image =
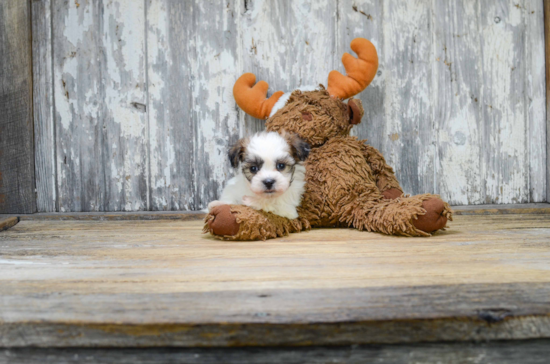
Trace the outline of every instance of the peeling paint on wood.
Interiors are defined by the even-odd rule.
[[[147,209],[147,150],[146,117],[144,112],[135,108],[132,103],[146,104],[144,3],[127,1],[81,3],[53,1],[54,65],[54,91],[56,114],[57,176],[59,211],[133,211]]]
[[[40,211],[92,211],[199,210],[218,195],[232,172],[226,160],[226,148],[240,137],[263,129],[265,124],[244,114],[236,105],[232,96],[233,81],[244,72],[252,72],[270,84],[269,95],[278,90],[288,91],[299,86],[325,84],[330,69],[344,70],[340,60],[353,38],[361,36],[372,40],[379,52],[380,64],[378,75],[368,89],[359,95],[366,109],[365,117],[354,133],[382,151],[408,193],[437,192],[452,204],[521,203],[547,201],[547,150],[545,117],[543,3],[535,0],[523,0],[516,3],[483,1],[419,2],[372,0],[310,1],[191,1],[160,0],[80,2],[52,0],[52,29],[48,29],[48,1],[32,6],[45,15],[42,21],[35,20],[34,33],[43,33],[34,44],[35,61],[35,99],[37,162],[37,201]],[[48,48],[53,49],[53,79],[49,79]],[[50,30],[54,45],[47,39]]]

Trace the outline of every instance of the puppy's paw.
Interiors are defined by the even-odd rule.
[[[209,203],[207,208],[209,213],[210,212],[211,212],[213,208],[214,208],[218,206],[226,205],[227,204],[223,202],[218,200],[215,200]]]
[[[278,211],[277,210],[277,214],[288,219],[293,220],[299,217],[296,208],[288,208]]]

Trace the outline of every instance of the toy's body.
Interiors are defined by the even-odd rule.
[[[261,99],[258,108],[246,104],[257,96],[251,93],[257,88],[267,88],[267,84],[258,83],[255,88],[250,88],[256,81],[245,74],[237,82],[234,93],[239,105],[253,116],[263,117],[272,114],[266,121],[267,131],[289,131],[295,133],[311,145],[311,151],[306,161],[306,188],[298,214],[298,219],[290,220],[268,213],[237,205],[217,206],[207,217],[205,230],[219,237],[237,240],[252,240],[273,238],[313,227],[352,227],[362,230],[409,236],[428,236],[436,230],[443,229],[451,215],[450,207],[436,195],[427,194],[405,197],[392,169],[378,150],[349,135],[352,126],[359,123],[363,114],[363,109],[360,100],[350,99],[347,104],[342,101],[365,88],[374,76],[377,66],[376,52],[371,43],[363,39],[355,39],[352,48],[360,55],[358,60],[347,54],[342,58],[351,80],[341,79],[346,76],[330,74],[328,91],[321,88],[315,91],[294,91],[283,107],[273,113],[271,109],[281,94],[275,94],[268,100]]]

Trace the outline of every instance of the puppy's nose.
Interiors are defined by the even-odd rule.
[[[275,182],[275,180],[273,179],[267,179],[263,180],[263,183],[267,189],[271,189]]]

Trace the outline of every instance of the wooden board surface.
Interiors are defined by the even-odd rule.
[[[0,350],[0,364],[68,364],[77,363],[157,364],[166,363],[195,364],[212,364],[216,363],[231,364],[327,364],[407,364],[411,363],[434,364],[481,364],[546,364],[550,353],[550,340],[523,340],[485,343],[450,343],[399,345],[348,346],[340,347],[294,347],[272,348],[209,348],[205,349],[187,348],[107,349],[103,348],[87,349],[81,348],[51,349],[29,348]]]
[[[0,231],[6,230],[14,226],[19,222],[19,218],[17,217],[4,217],[0,216]]]
[[[550,136],[550,132],[548,132],[550,129],[550,96],[550,2],[544,0],[544,12],[545,56],[545,66],[546,75],[545,79],[546,83],[546,113],[547,127],[546,140],[547,154],[546,167],[547,197],[547,201],[550,201],[550,156]]]
[[[0,346],[207,346],[356,344],[542,338],[550,338],[550,215],[501,215],[497,216],[457,216],[451,229],[429,238],[400,238],[346,229],[321,229],[264,242],[223,242],[200,233],[201,221],[24,221],[0,234],[1,257],[0,296]]]
[[[438,192],[453,205],[547,202],[547,134],[544,67],[543,2],[539,0],[426,2],[375,0],[230,1],[122,0],[95,2],[50,0],[33,2],[35,120],[37,159],[37,204],[40,212],[168,210],[199,210],[218,195],[232,172],[226,159],[227,148],[240,137],[265,128],[262,122],[245,115],[235,104],[231,90],[238,75],[251,71],[270,84],[270,93],[325,82],[330,69],[344,70],[340,59],[354,37],[369,37],[379,50],[380,70],[370,87],[359,95],[367,111],[364,120],[353,132],[382,151],[408,193]]]
[[[35,195],[32,109],[32,79],[30,1],[3,1],[0,5],[0,213],[32,213],[36,211],[36,199]]]
[[[33,107],[35,138],[34,142],[35,150],[36,186],[37,190],[36,199],[37,211],[57,211],[56,150],[56,133],[55,126],[53,85],[52,80],[53,75],[52,64],[52,35],[51,0],[31,1],[32,11],[32,27],[33,85]]]

